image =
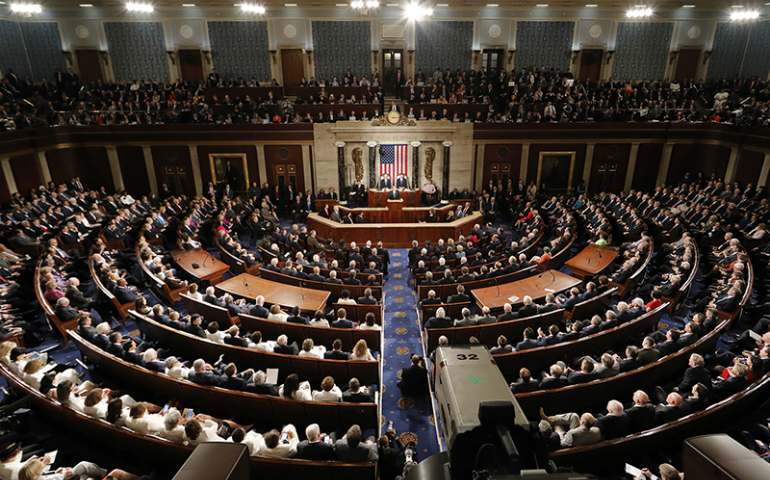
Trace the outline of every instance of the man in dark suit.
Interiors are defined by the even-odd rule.
[[[573,372],[568,375],[568,379],[570,384],[574,384],[585,383],[592,381],[595,377],[594,372],[594,363],[589,359],[584,359],[581,364],[581,370]]]
[[[351,321],[346,318],[346,310],[343,308],[339,308],[337,315],[338,317],[331,325],[332,328],[351,328],[349,329],[355,328],[355,324]]]
[[[607,415],[597,415],[597,421],[595,425],[602,433],[602,439],[607,440],[624,437],[629,433],[629,418],[624,411],[622,404],[615,400],[610,400],[607,405]]]
[[[539,390],[539,384],[536,380],[532,379],[530,371],[526,368],[522,368],[520,371],[520,375],[518,380],[510,385],[510,387],[513,393],[523,393],[535,391]]]
[[[457,294],[448,296],[447,303],[465,303],[470,301],[469,295],[465,294],[465,289],[463,285],[457,285]]]
[[[642,345],[642,349],[638,351],[637,358],[642,365],[647,365],[651,363],[655,362],[661,357],[660,352],[655,348],[655,343],[653,339],[648,336],[643,341]]]
[[[490,309],[485,305],[482,309],[482,314],[476,316],[476,321],[478,325],[483,325],[495,323],[499,320],[495,316],[490,314]]]
[[[117,300],[122,304],[126,304],[134,302],[139,298],[138,294],[127,286],[127,283],[125,279],[122,278],[117,281],[117,286],[113,289],[113,293]]]
[[[403,199],[402,198],[401,193],[397,190],[395,186],[393,186],[387,196],[387,200],[391,201],[395,201]]]
[[[523,299],[523,305],[516,313],[516,318],[523,318],[533,316],[538,314],[538,305],[534,304],[530,296],[526,295]]]
[[[477,324],[476,319],[471,317],[470,309],[466,308],[463,308],[461,314],[462,312],[462,318],[454,321],[454,326],[459,327],[472,326]]]
[[[359,380],[354,377],[350,379],[347,391],[343,392],[342,398],[343,402],[358,403],[374,403],[374,398],[367,387],[361,386]]]
[[[705,360],[700,354],[691,354],[689,361],[689,366],[686,370],[682,381],[674,390],[685,396],[689,395],[694,385],[700,383],[709,388],[711,387],[711,377],[709,372],[705,365]]]
[[[309,323],[307,319],[301,315],[300,307],[295,305],[292,309],[291,315],[287,318],[287,322],[290,323],[308,325]]]
[[[333,270],[329,272],[329,278],[325,281],[328,283],[339,284],[343,284],[343,281],[337,278],[337,272]]]
[[[405,174],[403,173],[399,173],[395,184],[396,188],[403,189],[409,188],[408,184],[408,180]]]
[[[280,335],[274,348],[274,353],[277,353],[291,355],[297,355],[299,352],[299,348],[296,342],[288,343],[288,337],[285,335]]]
[[[505,354],[513,352],[513,347],[509,344],[507,339],[504,335],[500,335],[497,340],[497,345],[490,349],[490,353],[494,355]]]
[[[335,339],[333,342],[331,351],[327,351],[323,354],[325,359],[338,360],[349,360],[350,353],[342,351],[342,341],[339,339]]]
[[[655,423],[658,425],[662,425],[669,422],[674,421],[682,417],[684,413],[681,409],[682,399],[681,395],[675,392],[673,392],[668,395],[666,405],[661,405],[655,408]]]
[[[445,310],[442,308],[437,308],[435,316],[430,318],[424,325],[424,329],[445,328],[453,327],[453,323],[452,319],[445,316]]]
[[[342,280],[342,283],[346,285],[356,286],[360,286],[361,284],[360,279],[359,281],[356,277],[356,271],[354,270],[350,270],[349,274],[348,272],[348,277]]]
[[[308,426],[305,431],[307,440],[304,440],[297,445],[297,453],[295,458],[316,461],[331,461],[337,459],[334,447],[331,443],[327,443],[324,439],[329,438],[324,434],[321,435],[319,425],[314,423]]]
[[[562,368],[559,365],[555,364],[550,367],[549,373],[541,380],[540,385],[540,389],[552,389],[561,388],[569,385],[569,380],[563,374]]]
[[[505,321],[513,320],[517,318],[516,313],[512,311],[512,305],[509,303],[505,303],[503,307],[505,312],[499,316],[497,320],[499,322],[507,322]]]
[[[212,366],[207,364],[202,359],[198,359],[193,362],[193,368],[188,375],[188,380],[199,385],[218,386],[222,384],[224,380],[218,372],[214,370]]]
[[[428,372],[425,366],[424,359],[417,355],[412,355],[411,360],[411,365],[402,370],[401,380],[397,385],[401,390],[403,396],[412,397],[424,395],[429,392],[428,383]]]
[[[526,327],[523,333],[524,339],[516,344],[516,351],[521,351],[539,347],[538,346],[537,334],[532,327]]]
[[[714,395],[720,400],[722,400],[749,387],[749,383],[746,377],[749,372],[749,367],[742,363],[738,363],[729,368],[728,366],[729,377],[715,385],[713,389]]]
[[[269,314],[269,310],[264,307],[265,298],[261,294],[255,298],[255,304],[249,308],[248,315],[260,318],[267,318]]]
[[[386,175],[381,176],[380,185],[380,189],[385,190],[390,190],[393,186],[392,181],[389,176],[390,175],[384,174]]]
[[[358,298],[357,303],[364,305],[377,305],[378,303],[377,299],[373,296],[371,288],[366,288],[364,292],[364,296]]]

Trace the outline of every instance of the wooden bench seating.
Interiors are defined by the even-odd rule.
[[[300,281],[306,289],[307,288],[331,292],[331,299],[341,298],[341,292],[347,289],[350,293],[350,298],[356,299],[363,296],[366,289],[371,288],[373,296],[381,302],[383,297],[383,286],[367,287],[363,285],[355,285],[335,284],[310,280],[303,280],[278,272],[262,269],[260,271],[262,278],[287,285],[300,286]]]
[[[69,431],[76,431],[96,441],[108,444],[134,455],[138,455],[165,467],[174,469],[179,468],[196,447],[174,443],[154,435],[143,435],[125,427],[120,427],[100,419],[89,416],[46,396],[29,386],[4,366],[0,364],[0,372],[13,388],[26,395],[31,395],[33,408],[49,419],[55,421]],[[376,464],[368,463],[352,463],[283,459],[255,456],[251,458],[251,478],[255,480],[263,478],[265,474],[279,476],[274,478],[302,478],[306,476],[323,480],[376,480]]]
[[[234,256],[220,245],[219,241],[214,240],[220,255],[220,260],[228,265],[231,271],[236,275],[243,273],[248,273],[254,275],[259,275],[260,264],[251,267],[247,267],[246,262]]]
[[[357,273],[356,278],[360,280],[364,284],[368,282],[368,278],[370,275],[374,275],[377,282],[381,285],[383,285],[383,274],[381,273],[374,274],[364,273]],[[276,255],[272,252],[260,246],[258,249],[263,259],[264,264],[269,264],[272,258],[276,258]],[[326,278],[329,278],[329,272],[332,270],[325,268],[320,268],[320,274]],[[314,268],[310,266],[303,266],[303,272],[310,274]],[[338,278],[345,278],[343,277],[339,277],[339,275],[343,275],[347,276],[347,272],[339,271],[338,272]],[[279,267],[281,268],[284,266],[285,262],[279,260]],[[332,253],[331,259],[334,259],[333,251],[330,250]],[[319,254],[323,260],[324,254]]]
[[[533,372],[546,370],[557,361],[565,358],[572,359],[589,354],[598,354],[615,347],[627,338],[650,332],[655,329],[666,308],[665,304],[652,311],[648,312],[633,320],[611,329],[572,341],[507,354],[495,355],[495,360],[504,376],[513,380],[517,379],[521,368],[526,367]],[[517,337],[512,338],[507,336],[512,343]]]
[[[516,397],[526,414],[536,419],[541,406],[547,412],[557,413],[567,411],[578,411],[599,401],[614,398],[626,398],[634,391],[647,386],[659,384],[662,380],[681,373],[688,366],[690,354],[712,351],[721,334],[725,332],[730,322],[724,320],[714,330],[694,344],[660,359],[656,362],[617,376],[551,390],[546,390],[517,394]],[[503,372],[513,378],[514,372]]]
[[[671,316],[677,311],[680,301],[687,297],[700,265],[700,256],[697,243],[693,242],[694,249],[693,256],[693,261],[691,267],[690,273],[687,278],[683,281],[681,286],[674,296],[670,297],[662,297],[661,302],[669,302],[669,312]]]
[[[625,297],[626,293],[633,289],[644,277],[647,269],[654,253],[653,245],[651,243],[651,247],[641,266],[633,273],[625,283],[621,284],[614,282],[610,282],[609,285],[617,288],[617,293],[622,300]],[[661,300],[664,302],[669,302],[669,300]],[[693,268],[694,273],[698,268]]]
[[[128,310],[134,308],[134,301],[126,304],[121,304],[118,300],[102,283],[98,272],[96,272],[95,266],[92,260],[93,254],[93,246],[88,259],[90,273],[95,284],[101,295],[104,296],[113,307],[115,311],[121,319],[124,327],[125,325],[125,320],[128,315]]]
[[[317,423],[327,429],[346,428],[353,424],[359,424],[362,429],[379,427],[376,403],[359,404],[345,403],[306,402],[200,385],[184,380],[179,380],[124,361],[102,350],[86,341],[75,332],[71,332],[71,337],[83,357],[87,357],[110,375],[166,397],[177,399],[188,405],[198,407],[213,415],[222,414],[226,418],[237,412],[249,417],[274,423],[293,423],[299,430],[312,423]]]
[[[496,284],[500,285],[520,280],[534,274],[536,270],[536,266],[528,266],[528,267],[490,279],[475,280],[468,282],[448,284],[446,285],[420,285],[417,287],[418,293],[418,302],[423,300],[428,297],[428,293],[431,289],[436,293],[436,297],[442,299],[443,301],[447,300],[448,296],[456,294],[458,285],[463,285],[466,294],[469,294],[475,288],[484,288]]]
[[[467,344],[471,336],[476,337],[482,345],[495,345],[498,337],[502,335],[511,340],[520,338],[525,328],[530,327],[535,329],[560,323],[564,311],[560,309],[555,311],[514,320],[490,324],[461,327],[455,327],[426,330],[427,351],[432,352],[438,345],[438,339],[442,336],[447,336],[450,345],[462,345]]]
[[[107,248],[111,250],[121,250],[125,249],[125,245],[123,241],[119,240],[115,241],[107,241],[106,236],[103,234],[107,227],[106,226],[99,232],[98,236],[104,243]]]
[[[137,242],[136,251],[136,257],[139,264],[145,281],[149,283],[158,296],[163,298],[172,304],[179,300],[181,293],[186,291],[187,287],[172,290],[168,285],[149,270],[145,263],[141,258],[139,245]]]
[[[440,308],[444,308],[445,316],[449,318],[456,319],[462,318],[462,310],[465,308],[471,308],[472,302],[468,301],[468,302],[445,304],[426,305],[420,306],[420,317],[421,325],[423,325],[432,317],[436,316],[436,311]]]
[[[549,260],[542,264],[538,265],[537,270],[539,274],[548,269],[559,270],[570,255],[570,252],[574,244],[576,238],[574,234],[570,238],[570,240],[567,245]]]
[[[58,319],[53,306],[51,306],[44,296],[43,286],[40,280],[40,269],[42,266],[42,261],[38,261],[34,273],[33,277],[35,292],[38,301],[45,314],[47,320],[52,329],[55,327],[62,335],[64,345],[66,345],[68,332],[78,328],[78,322],[80,317],[65,322]]]
[[[659,452],[661,445],[670,443],[680,447],[682,438],[687,438],[704,432],[713,431],[713,427],[743,415],[757,404],[765,400],[766,393],[770,387],[770,372],[748,388],[710,406],[703,410],[651,429],[616,439],[606,440],[592,445],[561,449],[549,453],[550,459],[560,466],[570,466],[582,470],[589,468],[597,462],[605,462],[609,458],[625,458],[629,455],[634,455],[646,450]]]
[[[200,357],[210,363],[216,362],[220,355],[224,355],[225,361],[235,363],[243,368],[247,367],[256,369],[278,368],[280,383],[291,373],[298,373],[302,381],[306,380],[318,387],[325,376],[330,375],[341,384],[356,376],[364,385],[379,384],[380,378],[378,361],[350,361],[309,359],[292,355],[263,352],[242,347],[218,343],[166,326],[131,310],[131,316],[145,335],[169,345],[173,345],[174,349],[185,353],[191,361]],[[305,338],[289,338],[290,342],[296,341],[299,346]],[[331,350],[331,343],[326,347]]]
[[[339,328],[321,327],[276,321],[247,315],[239,315],[242,328],[250,332],[261,331],[263,338],[274,339],[285,333],[290,339],[302,339],[309,338],[313,340],[314,344],[330,346],[337,339],[341,340],[343,350],[352,351],[353,346],[361,339],[365,340],[371,351],[382,351],[381,346],[382,341],[381,336],[383,332],[375,330],[366,330]]]
[[[617,291],[617,287],[615,288],[611,288],[599,295],[591,299],[579,303],[574,306],[571,311],[565,311],[564,317],[568,319],[573,319],[584,320],[589,319],[594,315],[604,311],[609,304],[612,297]]]
[[[239,324],[238,316],[232,317],[226,308],[217,306],[204,301],[198,301],[184,293],[179,295],[189,314],[197,314],[202,316],[208,322],[217,321],[222,329],[226,329],[231,325],[235,325]]]
[[[341,308],[345,308],[347,314],[346,318],[352,321],[361,323],[365,321],[365,318],[368,313],[373,313],[375,318],[375,323],[382,326],[383,310],[383,305],[372,305],[358,304],[354,305],[346,304],[340,304],[336,303],[332,305],[335,312]]]

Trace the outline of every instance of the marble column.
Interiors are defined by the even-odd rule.
[[[45,152],[38,152],[37,155],[39,169],[42,177],[46,185],[52,181],[51,174],[46,159]]]
[[[191,168],[193,176],[194,186],[197,197],[203,195],[203,186],[199,160],[197,146],[195,145],[188,146],[190,155],[191,163]],[[246,189],[248,190],[249,185],[246,185]],[[234,190],[237,187],[233,186]]]
[[[4,158],[0,159],[0,163],[2,167],[2,170],[6,180],[7,185],[10,195],[12,195],[18,192],[18,189],[13,175],[12,168],[10,164],[10,160],[9,156]]]
[[[524,144],[522,144],[521,159],[520,167],[519,178],[524,181],[525,185],[527,184],[527,177],[529,157],[530,146],[529,142]],[[538,188],[540,187],[538,184]]]
[[[345,142],[335,142],[335,146],[337,147],[338,165],[338,191],[339,199],[342,200],[345,189],[345,167],[344,150]]]
[[[736,173],[739,163],[741,150],[737,147],[731,147],[731,149],[727,167],[725,177],[725,183],[728,184],[732,183]]]
[[[656,187],[664,183],[667,177],[674,145],[673,143],[668,143],[664,145],[664,146],[660,165],[656,180]]]
[[[120,168],[119,160],[116,147],[112,146],[107,146],[106,148],[110,170],[113,181],[114,188],[117,190],[124,189],[124,183],[122,175]]]
[[[376,165],[377,146],[377,142],[373,141],[369,141],[367,144],[368,148],[368,165],[369,173],[368,188],[378,188]]]
[[[313,179],[311,173],[311,157],[310,150],[311,146],[309,145],[301,145],[302,152],[304,187],[304,191],[310,190],[314,192],[315,190],[313,183]],[[304,194],[304,192],[300,192],[298,193]]]
[[[450,161],[450,148],[452,145],[452,141],[445,141],[441,144],[444,146],[444,154],[442,168],[443,166],[442,179],[442,184],[441,197],[439,198],[445,199],[449,198],[449,183]]]
[[[765,153],[762,166],[760,172],[758,181],[756,185],[757,187],[761,185],[765,185],[767,179],[770,172],[770,151],[769,153]],[[5,163],[3,166],[5,167]]]
[[[586,187],[589,185],[590,175],[592,166],[595,143],[588,143],[586,149],[586,153],[583,172],[582,179],[585,183]],[[573,185],[569,185],[570,190]]]
[[[632,187],[634,174],[635,172],[638,154],[640,143],[633,143],[630,151],[628,164],[624,187],[624,190],[627,194]]]
[[[260,188],[266,183],[270,181],[268,174],[266,165],[265,150],[264,145],[258,144],[254,146],[256,147],[257,155],[258,170],[260,181]]]
[[[158,183],[157,178],[155,172],[154,161],[152,155],[151,147],[147,146],[142,146],[143,151],[145,166],[147,173],[151,192],[157,194],[158,192]]]
[[[419,150],[422,142],[416,141],[411,142],[412,150],[412,189],[419,189]]]
[[[485,144],[478,144],[476,150],[476,159],[474,165],[475,170],[473,179],[471,183],[472,184],[472,188],[480,192],[483,187],[483,172],[484,168],[485,148]]]

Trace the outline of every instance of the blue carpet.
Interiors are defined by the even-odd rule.
[[[391,254],[391,264],[387,281],[384,286],[385,307],[384,328],[385,337],[382,396],[381,403],[385,426],[389,420],[393,420],[397,434],[405,444],[411,441],[416,442],[419,458],[424,459],[440,451],[435,425],[434,411],[430,397],[426,395],[420,398],[402,397],[397,385],[401,369],[409,365],[412,353],[425,355],[420,339],[420,328],[416,307],[416,296],[408,267],[407,249],[392,249]]]

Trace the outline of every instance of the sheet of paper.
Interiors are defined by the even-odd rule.
[[[271,384],[276,384],[278,383],[278,379],[279,369],[275,368],[268,368],[266,371],[266,383]]]
[[[509,297],[508,300],[510,303],[514,303],[518,301],[519,299],[519,297],[514,295],[514,296]]]
[[[626,463],[625,472],[635,477],[639,476],[642,474],[642,470],[629,464],[627,464]],[[659,480],[657,476],[653,475],[650,478],[653,480]]]

